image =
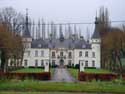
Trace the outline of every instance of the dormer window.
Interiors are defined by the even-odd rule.
[[[41,48],[43,46],[40,44],[38,44],[38,47]]]

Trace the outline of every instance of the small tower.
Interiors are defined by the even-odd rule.
[[[25,26],[24,30],[23,35],[22,34],[23,40],[24,48],[31,48],[31,44],[32,40],[29,29],[28,15],[28,9],[26,9],[26,15],[25,24],[24,28]]]
[[[101,60],[101,56],[100,52],[101,54],[101,49],[100,44],[101,46],[101,40],[99,32],[99,25],[98,27],[99,23],[97,16],[95,19],[95,29],[91,39],[92,49],[92,53],[93,61],[91,61],[95,63],[95,67],[98,68],[102,67],[100,66]]]

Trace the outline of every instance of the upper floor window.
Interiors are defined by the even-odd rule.
[[[41,56],[44,57],[44,51],[41,51]]]
[[[85,52],[85,57],[88,57],[88,51]]]
[[[92,52],[92,57],[95,58],[95,52]]]
[[[72,52],[69,52],[69,53],[68,57],[71,58],[72,58]]]
[[[35,56],[38,57],[38,51],[36,49],[35,54]]]
[[[60,52],[60,56],[63,56],[63,52]]]
[[[52,52],[52,57],[56,58],[55,57],[55,52]]]
[[[82,51],[79,52],[79,57],[82,57]]]

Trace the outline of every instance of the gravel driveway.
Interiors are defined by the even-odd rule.
[[[56,68],[53,76],[52,79],[53,82],[76,82],[76,79],[72,77],[66,68]]]

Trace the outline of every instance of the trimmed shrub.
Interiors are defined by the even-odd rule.
[[[94,80],[99,81],[97,80],[104,81],[110,81],[118,78],[118,75],[114,74],[95,74],[89,73],[79,72],[78,75],[78,80],[81,81],[90,81]]]
[[[74,68],[77,69],[79,69],[79,64],[76,64]]]
[[[42,80],[50,80],[51,78],[51,73],[49,72],[43,72],[41,73],[0,73],[0,78],[4,78],[2,77],[9,79],[18,79],[23,80],[27,78],[31,79]]]

